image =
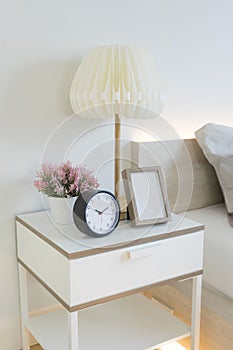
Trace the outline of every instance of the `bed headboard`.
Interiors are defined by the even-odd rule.
[[[132,167],[140,167],[156,165],[162,166],[166,181],[169,200],[172,211],[177,213],[183,211],[196,209],[224,202],[222,192],[217,179],[214,168],[209,164],[197,142],[196,139],[186,139],[184,140],[158,141],[156,142],[131,142],[131,153]]]

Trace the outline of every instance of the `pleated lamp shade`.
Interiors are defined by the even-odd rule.
[[[158,78],[155,69],[153,61],[144,49],[125,45],[112,45],[93,48],[81,63],[76,73],[72,83],[70,94],[71,105],[75,114],[85,118],[109,118],[116,114],[129,118],[153,118],[160,114],[163,108],[163,97],[160,91]]]

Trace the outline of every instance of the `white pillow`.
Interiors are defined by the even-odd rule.
[[[220,185],[221,185],[227,208],[229,213],[233,213],[233,147],[233,127],[224,126],[212,123],[208,123],[200,129],[195,132],[196,139],[206,157],[210,163],[214,166]]]

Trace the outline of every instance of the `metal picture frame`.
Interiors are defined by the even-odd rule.
[[[154,224],[165,223],[171,219],[171,212],[167,194],[165,179],[162,170],[161,166],[148,167],[125,169],[122,172],[122,176],[128,208],[129,216],[133,226],[153,225]]]

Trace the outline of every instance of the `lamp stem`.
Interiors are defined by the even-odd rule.
[[[114,189],[116,198],[119,198],[120,193],[119,192],[120,171],[120,143],[121,129],[121,125],[120,118],[118,114],[115,114],[115,154],[114,173]]]

